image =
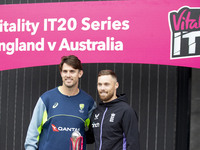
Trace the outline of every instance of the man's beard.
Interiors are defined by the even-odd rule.
[[[107,92],[103,91],[102,91],[100,92],[99,93],[99,98],[100,96],[101,101],[105,101],[105,102],[110,100],[114,95],[114,92],[112,93]],[[101,94],[100,93],[102,93],[103,92],[107,94],[106,96],[101,96]]]

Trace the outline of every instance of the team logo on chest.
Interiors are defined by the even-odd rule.
[[[113,113],[112,113],[110,117],[109,123],[110,122],[114,122],[115,116],[117,114]]]
[[[79,112],[82,113],[84,113],[84,110],[83,110],[85,106],[84,104],[79,104],[79,108],[80,108]]]

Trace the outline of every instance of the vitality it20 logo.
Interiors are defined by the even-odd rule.
[[[178,11],[173,11],[169,12],[169,17],[168,15],[170,29],[171,31],[171,59],[183,58],[194,57],[199,57],[200,55],[200,8],[192,8],[187,6],[183,6],[185,7],[181,7]]]

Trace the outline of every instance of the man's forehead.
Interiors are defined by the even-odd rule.
[[[103,82],[101,83],[108,82],[112,82],[117,80],[115,79],[110,75],[102,75],[98,77],[98,82]]]
[[[72,66],[65,63],[64,62],[62,69],[67,70],[79,70],[72,67]]]

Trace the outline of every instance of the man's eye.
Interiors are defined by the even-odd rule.
[[[75,73],[75,70],[71,70],[70,73]]]
[[[105,86],[108,86],[109,84],[110,83],[105,83]]]

